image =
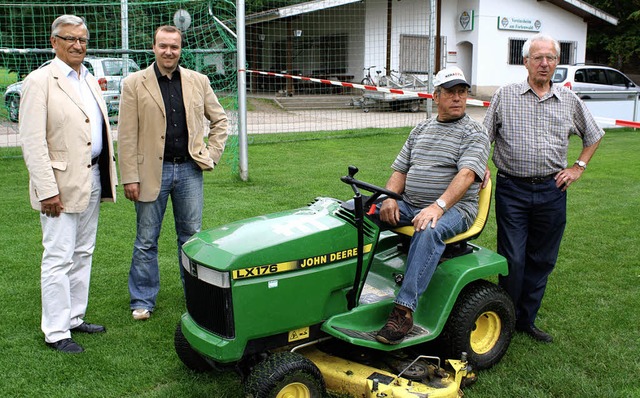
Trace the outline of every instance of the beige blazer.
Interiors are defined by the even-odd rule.
[[[59,194],[66,213],[81,213],[87,208],[90,198],[92,181],[91,162],[91,141],[92,137],[88,114],[79,95],[54,62],[50,64],[30,73],[23,83],[20,110],[19,131],[24,159],[30,176],[29,187],[31,206],[36,210],[41,210],[40,201],[47,199]],[[99,85],[92,75],[87,75],[87,81],[100,108],[105,122],[103,126],[103,148],[100,160],[103,201],[115,201],[117,178],[113,145],[106,105],[102,96]]]
[[[119,165],[123,184],[140,183],[139,200],[143,202],[155,201],[160,191],[166,131],[166,114],[163,100],[153,64],[147,68],[131,75],[123,81],[119,112],[118,139]],[[188,132],[188,148],[190,155],[203,170],[212,170],[221,158],[227,137],[227,117],[210,85],[209,79],[203,74],[180,67],[181,82]],[[208,137],[208,143],[204,139],[205,133]],[[205,128],[205,119],[209,122]]]

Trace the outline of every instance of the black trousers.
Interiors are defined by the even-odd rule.
[[[544,295],[548,278],[555,266],[566,223],[566,193],[555,186],[555,180],[551,178],[542,182],[531,182],[498,174],[495,195],[495,204],[497,227],[497,251],[507,259],[509,266],[509,275],[499,277],[499,283],[510,295],[514,303],[516,311],[517,326],[522,327],[533,325]]]

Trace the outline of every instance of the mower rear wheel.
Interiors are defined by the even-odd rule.
[[[255,398],[319,398],[325,395],[325,384],[321,373],[314,363],[300,354],[289,352],[281,352],[272,355],[255,366],[250,373],[245,384],[246,395]]]
[[[177,355],[186,367],[196,372],[205,372],[212,369],[208,362],[197,352],[194,350],[186,339],[181,329],[181,323],[178,322],[174,336],[174,344]]]
[[[507,350],[513,334],[515,323],[515,310],[509,295],[500,287],[487,281],[479,281],[464,288],[454,306],[441,336],[444,346],[449,348],[448,356],[458,357],[465,351],[470,363],[477,369],[487,369],[499,362]]]

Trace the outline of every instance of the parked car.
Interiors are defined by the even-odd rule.
[[[561,84],[575,91],[582,92],[578,95],[583,99],[626,99],[627,97],[621,94],[605,94],[595,93],[597,91],[616,91],[625,92],[637,95],[640,95],[640,87],[624,74],[616,69],[605,66],[577,64],[579,65],[558,65],[552,79],[554,83]],[[587,91],[593,91],[594,93],[584,93]]]
[[[87,68],[96,78],[101,88],[104,99],[107,105],[107,109],[110,116],[116,115],[118,111],[121,90],[120,85],[122,79],[125,71],[129,74],[139,70],[139,66],[132,60],[127,60],[127,65],[126,70],[123,58],[107,58],[86,56],[84,62],[84,64]],[[9,117],[11,121],[17,122],[19,117],[19,109],[21,94],[22,80],[8,86],[4,95],[5,105],[8,109]],[[49,64],[52,60],[48,60],[39,67],[40,68]]]

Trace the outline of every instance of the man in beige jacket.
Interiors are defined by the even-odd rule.
[[[88,323],[83,320],[87,308],[91,266],[97,231],[100,201],[115,201],[117,178],[111,133],[109,127],[107,109],[98,83],[83,64],[90,34],[83,20],[72,15],[62,15],[52,23],[50,40],[56,56],[51,63],[31,73],[23,82],[19,130],[24,159],[29,172],[29,187],[31,206],[40,212],[44,249],[41,267],[42,319],[41,324],[47,344],[60,352],[81,353],[84,349],[71,338],[71,332],[98,333],[107,331],[103,326]]]
[[[168,200],[171,196],[178,247],[178,258],[181,276],[183,272],[180,253],[182,244],[201,228],[203,205],[203,170],[212,170],[221,157],[227,137],[227,117],[210,85],[209,79],[204,75],[179,66],[182,44],[182,32],[173,26],[161,26],[155,32],[153,42],[155,61],[151,66],[124,79],[119,114],[119,164],[126,198],[135,202],[137,217],[137,230],[129,276],[130,306],[133,318],[137,320],[148,319],[155,307],[160,285],[158,263],[158,240]],[[206,131],[208,136],[208,143],[203,139]],[[209,122],[205,128],[204,119]]]

